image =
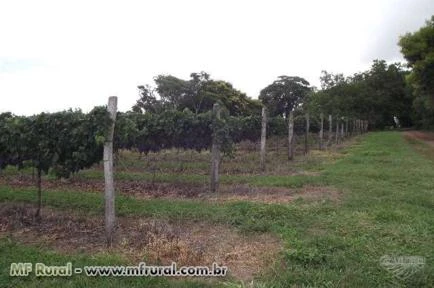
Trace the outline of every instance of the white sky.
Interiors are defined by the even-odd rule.
[[[45,111],[53,112],[70,108],[82,108],[85,112],[97,105],[105,105],[109,96],[118,95],[119,110],[129,110],[138,98],[137,85],[153,84],[153,77],[159,74],[169,74],[185,79],[193,72],[207,71],[215,79],[225,80],[255,99],[261,90],[280,75],[301,76],[317,87],[321,70],[349,75],[369,68],[373,59],[384,59],[391,62],[402,61],[397,44],[400,35],[419,29],[434,13],[434,0],[363,0],[359,1],[271,0],[256,1],[240,0],[198,0],[112,1],[102,0],[46,1],[0,0],[0,112],[9,111],[19,115],[29,115]]]

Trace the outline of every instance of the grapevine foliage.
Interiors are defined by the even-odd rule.
[[[0,169],[10,164],[22,168],[26,162],[47,174],[50,169],[59,177],[69,177],[70,174],[91,166],[102,159],[102,149],[107,128],[111,121],[105,107],[97,107],[88,113],[84,113],[79,110],[75,111],[70,110],[56,113],[43,113],[29,117],[14,116],[10,113],[0,114]],[[261,115],[255,115],[234,117],[229,115],[228,111],[223,109],[219,120],[213,118],[211,111],[197,114],[185,109],[184,111],[168,110],[158,113],[118,112],[115,125],[114,142],[115,150],[123,149],[136,150],[142,153],[157,152],[163,149],[173,148],[200,151],[210,149],[213,137],[216,137],[222,151],[227,155],[231,155],[234,144],[245,140],[258,141],[260,137],[261,125]],[[268,119],[267,135],[287,135],[287,120],[280,116]],[[295,120],[296,133],[304,128],[304,115],[296,115]]]
[[[175,148],[180,149],[201,151],[210,149],[213,137],[216,137],[224,153],[230,154],[233,149],[233,144],[245,140],[250,140],[254,141],[259,139],[260,125],[260,118],[251,116],[245,117],[237,117],[229,116],[227,111],[222,111],[221,120],[213,119],[212,112],[195,114],[187,109],[183,111],[169,110],[157,114],[149,113],[144,114],[131,112],[123,113],[118,113],[115,129],[115,149],[136,149],[141,153],[157,152],[163,149]]]
[[[103,152],[103,145],[108,128],[111,123],[106,107],[95,107],[90,113],[84,113],[79,110],[71,110],[55,113],[43,113],[28,117],[16,116],[10,113],[0,114],[0,170],[9,165],[16,166],[20,169],[27,165],[31,165],[37,170],[38,204],[36,216],[40,218],[41,200],[41,176],[43,171],[46,175],[50,170],[58,177],[68,178],[72,174],[89,167],[102,160]],[[194,113],[186,109],[182,111],[176,110],[166,110],[159,113],[144,113],[130,112],[117,114],[113,139],[115,151],[122,149],[137,150],[141,153],[157,152],[163,149],[169,149],[173,148],[200,151],[210,149],[214,138],[225,156],[233,156],[234,144],[245,140],[256,141],[260,138],[261,124],[261,115],[256,115],[233,117],[225,108],[221,112],[221,117],[217,120],[211,112]],[[269,118],[267,131],[268,135],[287,135],[287,123],[283,117]],[[303,115],[296,115],[295,121],[299,123]],[[295,125],[296,132],[300,126]]]
[[[96,107],[91,112],[86,114],[79,111],[70,110],[56,113],[43,113],[28,117],[15,116],[10,113],[0,114],[0,164],[1,168],[11,165],[21,168],[28,162],[39,171],[47,173],[51,168],[58,177],[67,177],[81,169],[88,168],[102,159],[102,149],[110,119],[105,107]]]

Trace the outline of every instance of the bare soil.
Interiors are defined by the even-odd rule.
[[[405,137],[411,138],[414,139],[424,142],[434,148],[434,132],[418,131],[407,131],[405,132],[404,133]]]
[[[132,265],[144,260],[148,265],[154,264],[167,265],[174,261],[179,265],[210,265],[214,262],[228,267],[231,276],[244,281],[249,281],[276,260],[278,254],[282,247],[281,240],[269,234],[255,234],[244,235],[226,226],[212,224],[204,222],[173,222],[161,219],[122,217],[118,218],[113,248],[107,248],[104,236],[104,226],[103,217],[92,217],[81,215],[71,211],[67,212],[55,210],[45,207],[43,213],[43,220],[39,223],[33,218],[34,210],[33,206],[26,204],[20,204],[0,203],[0,237],[8,236],[21,243],[43,246],[65,254],[84,253],[93,254],[113,252],[123,255]]]
[[[247,201],[274,204],[282,204],[291,202],[296,199],[300,198],[311,201],[318,201],[327,199],[333,201],[339,201],[341,193],[337,190],[331,187],[309,186],[304,186],[301,188],[292,189],[288,188],[270,187],[250,187],[247,185],[234,185],[222,187],[220,193],[217,195],[208,194],[203,197],[209,201],[219,201],[223,202],[230,201]]]

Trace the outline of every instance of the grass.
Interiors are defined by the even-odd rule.
[[[313,184],[318,183],[321,179],[307,175],[295,175],[290,177],[282,175],[220,175],[220,184],[248,184],[260,187],[281,187],[294,188],[303,186],[305,184]],[[209,175],[175,174],[162,174],[164,173],[155,174],[143,172],[116,172],[116,180],[144,181],[149,182],[179,183],[198,184],[205,185],[209,183]],[[77,177],[85,179],[103,179],[103,172],[96,170],[88,170],[86,171],[82,171]]]
[[[298,243],[288,254],[291,269],[286,273],[275,275],[277,284],[286,281],[299,284],[318,286],[329,283],[339,287],[381,287],[386,286],[401,287],[432,287],[434,271],[433,265],[434,207],[434,176],[433,163],[417,153],[402,139],[399,133],[371,133],[364,142],[348,150],[348,157],[342,159],[326,169],[322,177],[345,192],[345,199],[339,208],[329,213],[315,215],[312,226],[306,225],[304,230],[292,244]],[[405,281],[398,282],[379,265],[379,258],[384,255],[416,255],[425,257],[427,265],[419,274]]]
[[[268,232],[278,234],[284,243],[284,251],[267,273],[253,283],[267,287],[433,287],[434,279],[434,196],[434,164],[432,160],[419,152],[417,144],[408,142],[397,132],[369,133],[364,139],[343,151],[346,155],[330,163],[320,165],[321,175],[317,176],[300,175],[287,177],[282,175],[246,176],[227,176],[226,181],[237,183],[243,179],[258,186],[280,186],[299,187],[306,184],[329,185],[341,190],[343,195],[339,203],[327,201],[307,201],[300,199],[287,205],[252,203],[248,202],[216,203],[182,200],[140,200],[123,196],[118,196],[116,207],[119,215],[143,216],[204,221],[229,224],[247,233],[256,232]],[[60,209],[72,209],[94,214],[102,213],[103,205],[101,195],[91,193],[51,192],[44,193],[44,204]],[[426,261],[424,269],[405,279],[398,279],[380,265],[380,258],[385,255],[402,256],[423,256]],[[27,258],[32,262],[41,257],[66,260],[72,258],[51,253],[36,247],[27,247],[1,240],[2,267],[17,259],[25,259],[19,255],[34,255]],[[156,283],[137,282],[151,279],[120,279],[87,279],[75,278],[67,284],[73,287],[84,287],[88,284],[105,286],[113,281],[117,284],[141,287],[163,287],[176,284],[182,287],[193,287],[201,284],[179,281],[170,283],[160,279]],[[0,189],[0,201],[15,202],[35,202],[35,189],[12,189],[2,185]],[[0,285],[25,286],[31,283],[26,279],[9,279],[5,267],[0,277]],[[32,285],[39,286],[52,285],[67,282],[57,279],[35,279]],[[93,263],[93,257],[88,255],[73,255],[74,259],[86,264]]]
[[[406,141],[411,144],[413,148],[421,154],[428,158],[432,160],[434,160],[434,151],[433,146],[431,146],[428,144],[418,139],[410,137],[411,136],[405,136]]]
[[[140,200],[125,196],[118,195],[116,199],[116,210],[118,216],[139,216],[161,218],[172,220],[181,220],[204,221],[211,223],[229,224],[237,227],[246,232],[260,232],[271,231],[274,226],[294,222],[299,223],[302,215],[294,206],[286,205],[270,204],[266,205],[244,201],[224,203],[216,203],[202,202],[190,200],[168,200],[160,199]],[[69,209],[93,215],[103,215],[104,204],[102,195],[92,193],[80,192],[62,192],[48,191],[44,193],[44,205],[64,210]],[[32,189],[11,189],[4,186],[0,188],[0,201],[5,202],[17,202],[36,203],[35,198],[35,191]],[[310,211],[317,211],[318,207],[311,205],[307,206]]]
[[[25,246],[12,242],[7,237],[0,240],[0,253],[2,256],[0,259],[0,287],[62,287],[137,287],[177,287],[181,288],[194,287],[213,287],[209,284],[192,280],[182,281],[172,281],[169,279],[161,277],[89,277],[82,275],[75,275],[68,277],[37,277],[30,273],[28,277],[9,277],[9,270],[11,262],[43,263],[47,265],[66,265],[67,262],[71,262],[73,267],[96,266],[103,266],[109,263],[112,265],[128,265],[125,260],[114,255],[102,254],[92,256],[86,255],[60,255],[42,248]]]

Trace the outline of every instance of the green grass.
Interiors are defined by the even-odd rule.
[[[306,225],[296,238],[288,240],[289,251],[286,258],[290,268],[287,272],[274,275],[273,282],[278,287],[285,287],[279,284],[285,282],[316,286],[320,286],[330,282],[330,286],[345,287],[432,287],[434,280],[433,256],[434,252],[434,196],[432,187],[434,187],[434,164],[415,152],[402,138],[399,133],[371,133],[364,142],[348,150],[349,155],[326,169],[323,176],[327,181],[345,192],[345,199],[337,210],[313,216],[312,225]],[[394,255],[405,256],[414,255],[426,257],[426,266],[424,270],[405,281],[397,281],[379,265],[379,258],[384,255]]]
[[[119,195],[116,199],[116,212],[118,216],[138,216],[162,218],[173,220],[181,220],[204,221],[211,223],[229,224],[237,227],[241,230],[247,232],[259,232],[272,231],[274,227],[280,227],[289,224],[292,226],[302,220],[303,214],[302,212],[307,209],[312,212],[327,208],[332,204],[323,204],[319,206],[313,205],[309,205],[304,208],[287,205],[281,205],[273,204],[265,205],[243,201],[238,202],[220,203],[211,203],[203,201],[185,200],[169,200],[161,199],[139,200],[129,197]],[[44,193],[43,205],[52,207],[63,210],[70,209],[93,215],[103,215],[104,207],[103,198],[101,194],[81,192],[62,192],[48,191]],[[0,186],[0,201],[5,202],[16,202],[35,203],[35,190],[26,188],[16,189],[11,189],[4,186]]]
[[[264,283],[265,287],[434,287],[434,164],[432,160],[419,153],[413,143],[407,143],[398,132],[369,133],[362,141],[345,150],[346,156],[338,159],[335,163],[321,166],[321,176],[244,176],[227,176],[226,181],[237,183],[243,179],[259,186],[278,186],[299,187],[306,184],[329,185],[343,191],[340,202],[299,200],[287,205],[273,205],[243,202],[227,203],[215,203],[181,200],[139,200],[123,196],[117,198],[117,211],[120,216],[136,215],[229,224],[244,232],[271,232],[280,236],[284,244],[284,250],[274,266],[256,283]],[[74,209],[85,213],[102,214],[102,195],[90,193],[54,192],[44,192],[44,204],[61,209]],[[405,280],[397,279],[380,265],[380,258],[385,255],[426,257],[425,268]],[[40,257],[58,257],[65,260],[69,257],[49,253],[38,248],[26,247],[4,241],[0,241],[1,256],[6,255],[6,260],[2,259],[2,267],[13,260],[20,259],[19,255],[28,253],[30,261]],[[35,189],[12,189],[3,185],[0,189],[0,201],[17,202],[35,202]],[[72,287],[85,287],[88,281],[103,288],[105,279],[74,279],[68,284]],[[128,279],[128,286],[144,287],[145,282],[139,284],[136,280]],[[87,255],[76,255],[86,264],[94,258]],[[1,274],[0,285],[8,283],[12,279]],[[24,286],[29,281],[17,279],[14,284]],[[42,279],[32,283],[50,284],[52,280]],[[168,285],[163,280],[147,287]],[[200,285],[191,283],[175,282],[180,285]]]
[[[414,149],[424,156],[432,160],[434,160],[434,151],[433,146],[431,146],[428,144],[422,141],[415,138],[413,138],[409,136],[405,136],[406,141],[411,144]]]
[[[313,184],[318,183],[322,180],[319,178],[306,175],[295,175],[291,177],[280,175],[224,175],[220,175],[220,183],[225,184],[248,184],[260,187],[286,187],[291,188],[300,187],[306,184]],[[143,172],[116,172],[116,179],[121,180],[142,181],[151,182],[178,183],[201,184],[205,185],[209,183],[209,175],[175,174],[165,174],[161,173],[155,174]],[[86,170],[88,171],[83,171],[76,177],[80,177],[84,179],[103,179],[103,172],[96,170]]]

